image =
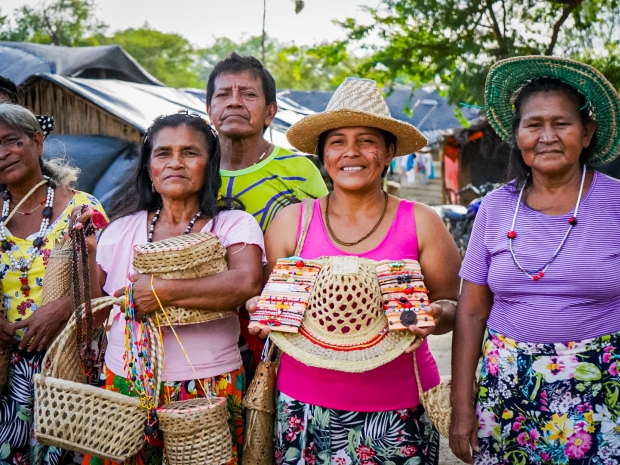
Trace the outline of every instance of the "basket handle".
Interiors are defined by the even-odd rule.
[[[65,351],[68,343],[75,343],[76,320],[74,312],[65,327],[52,343],[45,356],[42,363],[41,375],[56,377],[58,364],[59,359]],[[93,299],[91,303],[93,315],[100,311],[107,308],[112,305],[117,305],[122,304],[124,298],[118,298],[106,296],[104,297]],[[84,311],[83,304],[80,310],[76,311]]]

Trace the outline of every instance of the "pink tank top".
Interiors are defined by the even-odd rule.
[[[418,391],[413,368],[413,359],[411,354],[403,354],[393,361],[375,369],[361,373],[348,373],[308,366],[283,353],[278,374],[277,384],[279,391],[302,402],[327,408],[350,411],[367,412],[389,411],[416,407],[419,403]],[[320,202],[316,199],[313,215],[301,255],[304,259],[312,259],[324,256],[353,255],[374,260],[418,259],[418,245],[414,212],[414,202],[401,200],[394,220],[387,234],[378,246],[367,252],[354,254],[340,250],[330,240],[323,221]],[[428,346],[427,341],[417,351],[418,366],[423,389],[427,390],[439,384],[440,378],[437,366]],[[298,227],[298,238],[301,232],[301,212],[304,206],[300,204],[300,219]]]

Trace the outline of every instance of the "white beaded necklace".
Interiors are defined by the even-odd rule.
[[[518,198],[512,222],[511,228],[507,235],[509,242],[509,248],[514,264],[529,278],[536,281],[544,277],[546,271],[551,264],[556,258],[564,246],[572,229],[577,225],[577,216],[582,196],[585,180],[586,170],[586,166],[584,165],[582,174],[580,187],[578,196],[573,215],[568,219],[569,227],[563,238],[552,257],[540,267],[535,270],[527,270],[522,267],[517,258],[513,249],[513,242],[517,235],[515,228],[517,216],[525,187],[525,182],[522,187]]]
[[[8,255],[13,271],[21,271],[20,281],[22,285],[21,290],[25,297],[29,296],[30,287],[28,281],[28,272],[39,253],[44,241],[51,219],[53,212],[54,193],[55,183],[44,175],[44,180],[37,184],[20,202],[13,210],[13,212],[9,213],[10,209],[12,197],[7,187],[3,195],[4,202],[0,219],[0,244],[3,252]],[[6,225],[24,201],[38,189],[42,184],[47,184],[47,195],[45,201],[45,207],[42,213],[42,219],[40,227],[33,242],[33,251],[29,256],[26,254],[18,260],[14,255],[12,249],[12,245],[7,239],[7,232]]]

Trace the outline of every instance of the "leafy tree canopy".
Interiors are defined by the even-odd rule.
[[[371,24],[363,24],[351,18],[340,23],[347,33],[347,39],[333,46],[335,50],[353,46],[362,47],[367,53],[357,72],[385,84],[401,83],[419,85],[436,82],[444,88],[451,102],[482,103],[486,74],[493,63],[501,59],[519,55],[542,54],[573,57],[596,65],[616,86],[620,86],[620,64],[617,52],[620,45],[616,30],[620,19],[619,0],[383,0],[377,8],[365,8],[372,18]]]
[[[118,44],[144,67],[147,71],[170,87],[202,87],[197,74],[192,68],[196,58],[195,50],[188,40],[177,34],[171,33],[164,33],[153,29],[146,23],[144,26],[138,29],[128,29],[117,32],[110,36],[101,36],[97,38],[98,44],[103,45]]]

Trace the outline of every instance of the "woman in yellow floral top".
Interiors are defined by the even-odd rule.
[[[25,108],[10,104],[0,104],[0,190],[2,209],[0,217],[0,275],[4,293],[3,297],[8,319],[0,318],[0,346],[12,348],[9,381],[0,396],[0,464],[23,465],[56,465],[72,462],[72,454],[36,443],[32,431],[34,389],[31,381],[32,375],[38,372],[45,352],[58,332],[63,328],[73,311],[70,297],[62,298],[42,306],[42,288],[48,258],[55,243],[62,239],[70,223],[77,221],[82,223],[97,211],[93,218],[103,219],[101,226],[105,223],[102,207],[93,196],[70,189],[69,184],[77,179],[77,170],[69,168],[59,161],[42,162],[44,132],[51,128],[40,126],[35,116]],[[92,236],[88,238],[89,255],[94,265],[96,238]],[[87,213],[78,218],[82,205],[88,205]],[[24,203],[14,212],[15,207],[25,198]]]

